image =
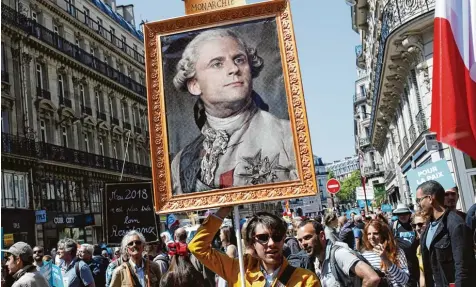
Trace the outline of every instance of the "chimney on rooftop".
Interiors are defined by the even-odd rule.
[[[130,23],[134,28],[135,26],[134,12],[134,8],[133,4],[128,4],[130,5],[121,5],[117,6],[116,12],[122,16],[126,22]]]
[[[110,7],[112,7],[110,8],[114,11],[116,11],[116,0],[104,0],[104,3]]]

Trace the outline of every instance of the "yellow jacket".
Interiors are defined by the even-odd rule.
[[[188,248],[195,257],[207,267],[218,275],[223,278],[232,286],[237,287],[241,287],[241,278],[239,264],[239,260],[228,256],[212,248],[211,245],[214,237],[223,222],[215,216],[209,216],[198,230],[192,241],[189,243]],[[260,287],[264,287],[266,283],[265,277],[260,268],[259,260],[249,255],[244,255],[244,261],[246,286]],[[288,282],[287,286],[305,287],[320,287],[320,282],[316,275],[312,272],[298,267],[293,273]],[[283,264],[277,277],[278,279],[288,264],[285,258]],[[271,287],[278,287],[277,279],[275,279]]]

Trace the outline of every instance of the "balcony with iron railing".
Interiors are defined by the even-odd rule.
[[[377,163],[372,166],[365,166],[362,174],[368,176],[374,176],[381,173],[383,174],[385,169],[382,163]]]
[[[87,115],[92,116],[92,109],[89,107],[83,104],[81,104],[81,113]]]
[[[140,54],[137,50],[129,46],[116,36],[107,29],[102,26],[99,22],[89,16],[83,11],[82,11],[73,5],[67,0],[56,0],[56,5],[63,10],[93,31],[99,35],[105,40],[109,42],[129,56],[138,62],[143,65],[145,63],[144,59],[144,55]],[[142,43],[144,39],[138,38]]]
[[[6,71],[2,70],[1,73],[1,82],[4,83],[9,83],[9,73]]]
[[[370,138],[368,137],[364,137],[366,138],[360,138],[359,141],[359,147],[364,147],[370,145]]]
[[[65,163],[87,167],[106,170],[120,173],[124,162],[121,160],[77,150],[43,142],[37,142],[34,140],[23,137],[5,133],[2,133],[2,153],[33,158],[41,160],[45,160]],[[124,173],[127,174],[150,178],[152,176],[150,167],[129,162],[125,162],[124,167]]]
[[[98,111],[97,112],[97,118],[103,121],[107,121],[107,117],[105,113]]]
[[[37,87],[37,97],[43,99],[51,100],[51,95],[49,91],[44,89],[40,87]]]
[[[387,39],[397,30],[420,16],[426,15],[434,9],[436,0],[414,0],[410,1],[406,0],[393,0],[387,2],[382,12],[382,20],[380,37],[375,65],[372,68],[375,74],[373,82],[374,86],[373,93],[371,96],[372,102],[372,111],[371,122],[375,123],[378,109],[377,105],[386,101],[382,101],[378,98],[382,95],[386,95],[381,90],[381,88],[386,86],[380,82],[389,76],[383,78],[383,74],[386,67],[384,63],[389,54],[385,52]],[[374,124],[370,125],[370,133],[373,137],[374,131]],[[386,135],[386,130],[381,130],[380,135],[382,138]]]
[[[119,125],[119,119],[116,118],[112,116],[110,116],[110,121],[112,125],[120,126]]]
[[[50,46],[83,64],[113,81],[130,90],[146,98],[146,90],[144,86],[102,61],[92,55],[74,44],[59,36],[57,34],[14,10],[6,5],[2,4],[2,20],[9,25],[13,25],[27,33],[32,35]]]

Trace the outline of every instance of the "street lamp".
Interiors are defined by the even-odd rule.
[[[357,1],[355,0],[344,0],[347,5],[353,7],[351,6],[355,6],[357,3]]]

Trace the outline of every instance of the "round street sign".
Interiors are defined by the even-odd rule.
[[[332,194],[335,194],[339,192],[341,187],[340,182],[337,180],[333,178],[329,180],[328,181],[326,186],[328,191],[329,192]]]

